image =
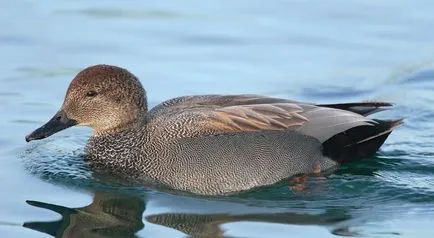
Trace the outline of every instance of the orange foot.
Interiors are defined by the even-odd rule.
[[[306,183],[308,176],[306,175],[298,175],[290,178],[290,184],[289,188],[292,190],[297,192],[301,192],[305,190],[306,188]]]
[[[299,192],[304,191],[306,188],[306,182],[308,178],[308,175],[297,175],[290,178],[290,189],[294,191]],[[313,176],[323,178],[321,174],[321,168],[319,160],[318,162],[317,160],[313,166],[312,174]]]

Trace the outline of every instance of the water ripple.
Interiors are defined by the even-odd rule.
[[[185,15],[175,12],[164,10],[144,10],[132,9],[110,8],[103,8],[100,7],[96,8],[89,8],[77,10],[59,10],[55,13],[62,14],[77,14],[99,19],[114,19],[118,18],[123,19],[181,19],[186,17]]]

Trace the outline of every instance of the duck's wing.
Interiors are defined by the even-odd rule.
[[[387,108],[391,107],[394,105],[392,104],[387,102],[369,101],[367,102],[348,103],[328,104],[319,104],[316,106],[325,107],[339,109],[353,112],[361,115],[366,116],[382,111],[387,110]]]
[[[171,110],[175,107],[187,107],[197,105],[218,105],[222,107],[226,106],[245,105],[279,103],[290,103],[311,105],[315,105],[319,107],[325,107],[344,110],[345,111],[350,111],[361,115],[366,116],[382,111],[387,110],[388,108],[393,106],[393,104],[387,102],[375,101],[344,103],[330,104],[326,104],[302,103],[298,101],[279,98],[260,96],[262,95],[247,94],[242,95],[209,95],[187,96],[179,97],[168,100],[154,107],[150,112],[151,115],[155,115],[163,113],[167,110]]]
[[[240,132],[265,131],[276,130],[295,130],[303,134],[311,136],[322,142],[324,142],[335,135],[355,127],[362,126],[375,126],[378,122],[365,117],[362,115],[354,112],[326,106],[319,106],[283,99],[259,96],[257,95],[231,95],[227,96],[217,95],[206,95],[202,96],[196,96],[176,98],[162,103],[150,111],[150,116],[152,120],[159,121],[160,128],[166,127],[181,137],[190,137],[200,135],[233,133]]]
[[[186,96],[179,97],[168,100],[161,103],[152,108],[149,113],[153,116],[169,111],[174,110],[174,108],[182,108],[208,105],[209,106],[218,106],[222,107],[229,106],[241,105],[264,104],[284,102],[288,103],[289,102],[295,103],[296,101],[285,99],[271,97],[267,97],[259,95],[249,94],[243,94],[241,95],[208,95]]]

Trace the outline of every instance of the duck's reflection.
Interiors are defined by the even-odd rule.
[[[151,223],[163,225],[180,231],[194,237],[224,237],[224,231],[220,226],[226,223],[239,222],[261,222],[285,224],[300,225],[314,225],[331,226],[344,221],[350,218],[347,214],[332,212],[328,212],[316,215],[308,214],[288,213],[264,213],[239,215],[223,214],[192,214],[172,213],[153,215],[146,217],[146,220]],[[339,235],[338,229],[336,229],[332,232]],[[339,230],[347,231],[347,228],[339,228]]]
[[[27,203],[33,206],[48,209],[61,215],[62,219],[58,221],[46,222],[27,222],[22,226],[35,230],[57,237],[134,237],[135,233],[143,228],[142,215],[145,209],[145,204],[143,200],[139,198],[97,192],[95,195],[92,203],[88,206],[80,208],[71,208],[35,201],[27,201]]]
[[[33,206],[50,210],[59,213],[62,217],[60,221],[42,222],[26,222],[23,226],[31,229],[46,233],[55,237],[135,237],[135,233],[142,229],[144,226],[142,218],[145,207],[145,201],[140,198],[109,194],[100,192],[96,193],[92,203],[88,206],[80,208],[71,208],[34,201],[27,201],[27,203]],[[226,223],[245,221],[303,225],[317,225],[329,227],[350,219],[350,217],[347,212],[339,210],[331,210],[321,214],[304,214],[287,212],[279,213],[257,213],[234,215],[230,213],[210,214],[180,213],[167,213],[147,216],[145,221],[174,229],[194,237],[221,237],[225,236],[224,231],[220,226]],[[340,230],[347,231],[341,228],[334,230],[335,235]]]

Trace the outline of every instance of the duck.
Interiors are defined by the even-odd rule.
[[[250,94],[232,95],[207,95],[181,96],[163,102],[148,110],[146,92],[139,79],[133,73],[122,67],[101,64],[87,67],[77,74],[69,85],[62,105],[59,110],[48,122],[25,137],[26,142],[43,139],[67,128],[75,126],[87,126],[92,128],[92,133],[85,147],[86,158],[92,168],[99,169],[136,181],[152,181],[168,189],[201,195],[226,195],[250,190],[260,187],[269,186],[295,176],[320,174],[337,167],[342,164],[372,157],[379,149],[394,129],[402,124],[403,119],[391,120],[370,119],[368,115],[390,108],[393,104],[386,102],[372,101],[352,103],[322,104],[307,103],[281,98]]]

